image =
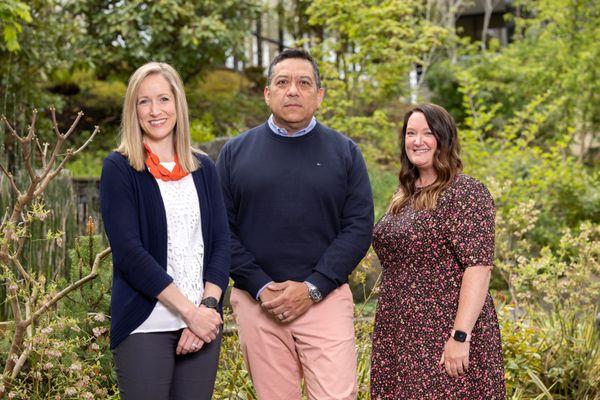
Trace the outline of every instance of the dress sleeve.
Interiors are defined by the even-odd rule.
[[[495,206],[491,195],[483,184],[471,178],[463,176],[464,182],[458,184],[452,200],[448,206],[445,216],[450,245],[456,257],[459,264],[464,269],[475,266],[493,266],[495,246]]]

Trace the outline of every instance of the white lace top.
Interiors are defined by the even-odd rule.
[[[200,303],[203,293],[203,268],[204,246],[201,225],[201,217],[198,197],[192,175],[188,174],[187,176],[177,181],[164,181],[157,179],[158,184],[166,212],[168,242],[167,249],[167,273],[172,277],[177,288],[191,301],[196,305]],[[174,331],[187,326],[177,313],[170,311],[159,300],[148,318],[136,329],[131,333]],[[175,162],[160,162],[163,166],[170,170],[174,168]]]

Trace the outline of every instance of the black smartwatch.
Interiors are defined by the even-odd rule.
[[[459,330],[452,330],[451,335],[452,338],[458,342],[464,343],[465,342],[470,342],[471,336],[471,335]]]
[[[212,297],[205,297],[200,303],[200,304],[206,306],[204,307],[210,308],[216,310],[218,310],[218,301],[216,298]]]

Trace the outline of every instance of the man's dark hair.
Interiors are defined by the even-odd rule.
[[[286,49],[277,55],[271,62],[268,69],[267,82],[268,87],[271,83],[273,72],[274,67],[279,63],[284,60],[289,59],[303,59],[311,63],[313,70],[316,82],[317,88],[321,88],[321,82],[319,70],[317,65],[314,59],[310,54],[310,53],[300,48],[290,48]]]

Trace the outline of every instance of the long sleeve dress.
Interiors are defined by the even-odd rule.
[[[446,400],[505,399],[503,359],[498,321],[491,296],[487,295],[483,308],[472,331],[468,372],[457,378],[450,377],[438,363],[453,326],[458,306],[460,289],[464,272],[467,267],[494,265],[494,205],[491,196],[483,184],[462,173],[439,198],[435,210],[415,210],[409,205],[396,214],[387,214],[375,225],[373,246],[382,264],[383,276],[374,329],[371,378],[371,399],[442,399]]]

